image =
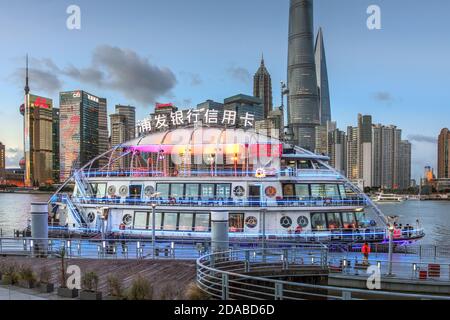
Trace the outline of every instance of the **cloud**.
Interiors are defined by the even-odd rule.
[[[395,102],[396,99],[392,96],[392,94],[386,91],[381,91],[374,93],[372,97],[374,100],[383,103],[390,104],[394,102]]]
[[[29,76],[29,81],[31,90],[34,91],[45,92],[49,94],[53,94],[61,91],[63,84],[58,74],[59,70],[50,59],[30,59]],[[11,76],[12,80],[21,86],[25,86],[25,81],[26,69],[23,67],[16,69],[14,73]]]
[[[62,68],[57,65],[49,58],[29,60],[33,66],[30,70],[30,86],[33,91],[42,91],[53,93],[61,91],[62,85],[61,77],[66,77],[76,81],[83,85],[91,85],[101,88],[122,93],[125,98],[147,105],[155,103],[160,97],[172,97],[171,92],[177,82],[175,74],[168,68],[160,67],[151,63],[148,59],[140,56],[135,51],[104,45],[96,47],[92,55],[92,62],[90,66],[84,68],[72,65]],[[15,79],[24,82],[25,74],[25,68],[20,68],[14,74]],[[191,83],[196,85],[202,81],[198,75],[192,74]]]
[[[141,57],[134,51],[106,45],[95,48],[92,59],[92,67],[81,69],[72,66],[64,71],[67,76],[74,78],[85,83],[89,83],[104,88],[121,92],[124,96],[139,103],[148,104],[152,104],[156,102],[159,97],[171,95],[171,91],[175,86],[177,82],[176,76],[170,69],[156,66],[148,61],[148,59]]]
[[[413,142],[421,142],[426,143],[437,144],[437,138],[435,137],[428,136],[417,134],[413,135],[409,135],[407,139]]]
[[[18,148],[8,148],[6,151],[6,158],[5,156],[6,167],[11,168],[18,168],[19,166],[19,161],[24,157],[23,150],[22,150]]]
[[[232,77],[232,79],[245,83],[247,83],[246,84],[251,82],[251,76],[250,72],[246,69],[242,67],[231,67],[227,69],[228,74]]]

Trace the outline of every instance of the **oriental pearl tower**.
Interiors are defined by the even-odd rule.
[[[303,148],[313,151],[315,150],[315,135],[316,127],[320,125],[320,114],[319,99],[315,61],[313,25],[313,0],[290,0],[289,27],[288,64],[288,122],[289,132],[293,143]]]

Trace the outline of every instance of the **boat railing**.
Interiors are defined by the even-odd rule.
[[[212,207],[216,206],[233,207],[363,207],[367,205],[367,201],[362,197],[355,196],[343,198],[333,197],[328,198],[322,197],[297,197],[269,199],[259,199],[258,197],[238,198],[205,198],[188,197],[178,198],[173,197],[169,198],[143,198],[127,197],[123,198],[119,197],[95,197],[91,198],[79,197],[74,197],[73,201],[77,203],[84,204],[128,205],[135,206],[148,206],[155,203],[159,206],[202,207]]]
[[[164,171],[156,170],[135,170],[131,171],[123,170],[106,171],[102,170],[96,170],[92,169],[84,173],[86,178],[122,178],[133,177],[137,178],[154,177],[179,177],[183,178],[190,177],[225,177],[229,178],[236,177],[249,177],[257,175],[257,170],[227,169],[209,169],[191,170],[170,168]],[[341,176],[332,170],[324,169],[297,169],[282,168],[278,171],[274,170],[269,170],[265,173],[267,177],[293,177],[338,178]]]

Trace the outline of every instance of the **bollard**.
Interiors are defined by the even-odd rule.
[[[33,254],[40,257],[43,256],[47,256],[48,250],[48,203],[31,203],[31,237],[35,240],[33,244]]]
[[[225,211],[212,211],[211,214],[211,225],[212,223],[211,241],[212,253],[228,252],[229,248],[229,213]]]

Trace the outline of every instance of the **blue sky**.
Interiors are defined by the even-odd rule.
[[[22,147],[22,119],[18,111],[23,97],[23,60],[26,53],[30,54],[34,77],[30,84],[33,93],[51,97],[58,106],[58,91],[83,89],[108,99],[110,112],[117,103],[137,105],[139,119],[150,112],[154,101],[166,102],[171,101],[184,106],[194,105],[207,99],[221,100],[238,92],[252,94],[251,77],[258,67],[261,53],[264,52],[266,64],[272,75],[275,104],[280,104],[279,81],[286,80],[288,0],[171,0],[132,0],[128,1],[102,0],[19,0],[13,1],[0,0],[0,38],[3,49],[0,53],[0,85],[2,96],[0,103],[0,141],[7,145],[9,166],[17,163]],[[450,126],[450,45],[448,16],[450,11],[450,2],[446,0],[430,0],[425,2],[416,0],[315,0],[315,28],[323,26],[328,64],[333,118],[341,129],[356,124],[357,113],[372,114],[376,123],[394,124],[403,129],[403,137],[413,142],[413,177],[419,177],[425,165],[436,166],[436,146],[434,142],[441,128]],[[366,26],[366,8],[372,4],[380,5],[382,14],[382,30],[369,31]],[[76,3],[81,9],[81,30],[66,29],[67,7]],[[111,66],[112,61],[132,61],[121,66]],[[136,83],[140,76],[146,77],[142,83]]]

